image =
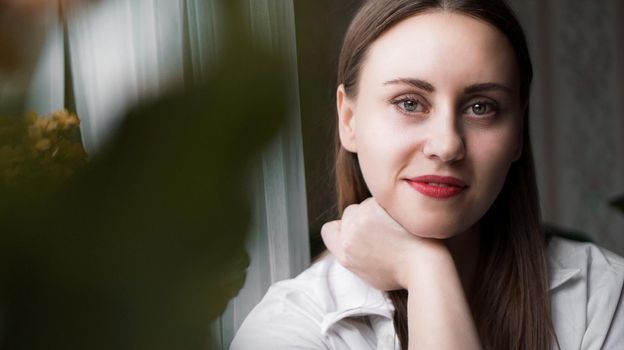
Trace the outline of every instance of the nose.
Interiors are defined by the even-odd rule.
[[[449,114],[434,116],[429,120],[430,126],[427,131],[427,138],[423,147],[423,152],[427,158],[436,160],[447,163],[457,161],[463,159],[465,155],[465,145],[462,133],[454,115]]]

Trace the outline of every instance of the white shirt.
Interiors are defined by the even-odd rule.
[[[372,287],[336,262],[329,254],[293,279],[282,281],[273,285],[259,304],[252,310],[239,329],[229,350],[331,349],[378,350],[400,350],[399,344],[395,334],[392,318],[394,309],[386,294]],[[624,350],[624,259],[593,244],[576,242],[554,237],[548,246],[548,258],[551,306],[554,327],[562,350],[574,349],[589,350],[599,349]]]

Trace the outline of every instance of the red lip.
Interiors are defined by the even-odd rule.
[[[420,193],[429,197],[441,199],[450,198],[458,195],[468,188],[465,182],[457,178],[453,177],[430,175],[427,175],[405,180],[411,186]],[[439,184],[444,186],[431,185],[431,183]]]

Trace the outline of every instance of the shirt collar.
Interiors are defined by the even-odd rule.
[[[577,256],[582,253],[582,250],[574,250],[572,251],[562,244],[559,238],[553,237],[550,241],[547,249],[549,278],[549,291],[553,291],[567,282],[574,279],[581,274],[586,258]]]
[[[350,317],[377,315],[390,319],[393,318],[394,308],[386,293],[379,291],[371,286],[351,272],[340,265],[333,256],[329,255],[324,259],[327,259],[327,274],[328,298],[333,299],[334,311],[327,313],[324,317],[321,325],[321,329],[324,334],[336,323],[343,319]]]
[[[326,314],[323,319],[321,329],[324,335],[336,323],[346,318],[351,317],[376,315],[392,319],[394,311],[394,307],[387,294],[374,288],[338,263],[333,256],[327,255],[323,259],[327,265],[327,280],[329,296],[334,301],[335,311]],[[559,242],[557,238],[553,238],[548,247],[549,290],[551,292],[581,274],[583,268],[579,264],[579,259],[575,259]]]

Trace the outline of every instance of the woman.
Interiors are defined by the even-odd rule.
[[[244,322],[232,344],[232,349],[551,349],[620,349],[624,344],[623,259],[594,245],[547,238],[542,232],[529,135],[528,112],[532,68],[522,28],[502,0],[370,0],[359,10],[346,35],[340,58],[337,95],[338,141],[336,176],[341,220],[327,223],[321,231],[329,253],[295,279],[276,283]]]

